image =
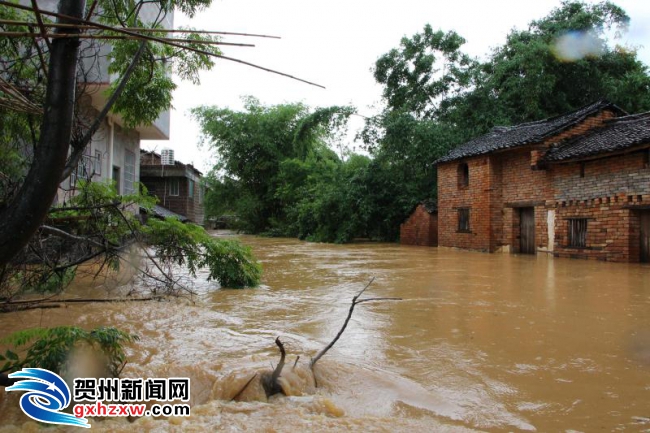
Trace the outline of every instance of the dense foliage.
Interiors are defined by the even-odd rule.
[[[188,288],[179,283],[173,276],[179,266],[185,266],[194,277],[200,268],[208,271],[207,279],[217,281],[221,286],[230,288],[251,287],[258,285],[261,277],[261,267],[248,248],[233,240],[220,240],[209,235],[202,227],[192,224],[184,224],[172,217],[162,220],[150,219],[144,225],[136,212],[140,209],[151,210],[156,199],[148,195],[145,187],[140,185],[141,193],[120,196],[111,184],[80,181],[78,193],[69,202],[51,209],[47,223],[43,225],[37,239],[30,243],[29,249],[15,265],[5,267],[0,274],[0,301],[7,302],[0,309],[11,310],[10,300],[25,294],[41,293],[58,294],[74,279],[78,266],[93,259],[96,266],[91,272],[96,276],[102,273],[102,269],[117,270],[124,266],[130,267],[159,294],[185,294]],[[140,251],[141,258],[134,260],[132,251]],[[154,254],[147,254],[147,248],[153,249]]]
[[[206,279],[218,281],[222,287],[235,288],[258,286],[261,276],[261,267],[252,254],[250,248],[241,244],[235,240],[220,240],[209,235],[202,227],[192,224],[185,224],[174,218],[167,218],[163,220],[151,220],[142,229],[148,244],[153,246],[156,253],[156,258],[166,265],[183,265],[188,269],[191,275],[196,276],[197,269],[206,268],[209,272]]]
[[[212,107],[195,108],[194,113],[201,124],[206,139],[219,155],[219,161],[209,180],[209,191],[206,201],[209,214],[217,215],[230,212],[238,215],[239,227],[247,232],[297,236],[318,240],[347,241],[359,230],[325,228],[320,224],[326,222],[335,228],[343,222],[354,225],[359,223],[347,221],[348,214],[356,215],[351,204],[347,202],[350,177],[349,163],[340,159],[346,152],[341,149],[341,157],[329,148],[337,144],[345,130],[346,120],[354,111],[349,107],[328,107],[311,111],[303,104],[288,104],[266,107],[253,98],[246,98],[244,112]],[[314,208],[327,213],[328,219],[314,213]],[[347,211],[347,216],[333,207]],[[321,218],[318,223],[313,218]]]
[[[0,9],[0,28],[5,34],[0,40],[0,75],[2,82],[0,93],[0,195],[0,266],[9,264],[25,247],[47,215],[49,205],[55,200],[58,185],[73,172],[93,137],[104,123],[109,112],[117,114],[126,128],[152,123],[163,111],[171,107],[172,92],[176,86],[172,78],[172,67],[177,77],[199,83],[199,71],[213,67],[213,57],[221,54],[217,46],[218,37],[189,31],[182,38],[164,39],[169,37],[163,26],[170,21],[165,18],[176,8],[191,16],[210,5],[211,0],[114,0],[49,2],[46,6],[56,9],[58,15],[51,15],[47,8],[36,14],[23,2],[12,0]],[[33,29],[51,24],[56,19],[58,27],[48,27],[48,32],[67,33],[66,37],[43,38],[29,36]],[[106,103],[92,107],[90,101],[103,100],[92,94],[103,91]],[[142,35],[134,35],[133,29],[152,30]],[[75,26],[81,19],[90,22],[81,29]],[[104,91],[96,83],[111,83]]]
[[[358,236],[393,241],[399,236],[399,226],[419,202],[436,200],[436,169],[433,162],[455,146],[498,125],[510,125],[559,115],[605,97],[631,113],[650,109],[650,79],[647,66],[638,60],[634,48],[615,45],[616,36],[627,29],[629,18],[621,8],[610,2],[588,4],[578,1],[565,1],[546,17],[532,22],[526,30],[512,29],[504,44],[488,53],[485,60],[473,59],[462,51],[465,40],[455,32],[434,31],[427,23],[422,32],[402,39],[399,46],[379,57],[374,67],[374,77],[383,88],[384,110],[368,120],[359,135],[370,157],[335,152],[327,140],[341,125],[324,122],[340,108],[318,109],[312,113],[300,103],[265,107],[250,98],[243,112],[217,108],[202,108],[195,110],[206,138],[220,159],[211,179],[208,209],[214,215],[232,213],[238,216],[242,229],[255,233],[266,232],[320,241],[347,242]],[[340,121],[346,116],[333,117]]]
[[[89,348],[101,356],[107,374],[117,377],[126,361],[124,346],[129,343],[138,340],[138,337],[112,327],[100,327],[90,331],[72,326],[60,326],[52,328],[33,328],[16,332],[0,340],[0,344],[5,344],[13,346],[15,350],[7,350],[0,358],[4,363],[0,369],[0,373],[10,371],[17,371],[24,367],[41,368],[49,370],[59,374],[63,374],[70,360],[70,356],[73,350],[80,348]],[[23,349],[31,340],[35,340],[32,344]],[[22,359],[17,352],[23,351]]]

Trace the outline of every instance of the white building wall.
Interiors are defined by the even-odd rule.
[[[125,167],[124,163],[126,150],[133,152],[135,159],[135,171],[134,182],[139,182],[139,173],[140,139],[168,139],[170,134],[170,111],[164,111],[152,125],[147,125],[131,130],[123,129],[121,118],[111,114],[105,119],[85,153],[79,173],[85,173],[84,177],[93,181],[108,181],[113,179],[113,167],[119,168],[119,193],[123,194],[125,190]],[[87,84],[85,90],[90,97],[83,103],[88,105],[90,114],[97,114],[98,110],[102,109],[106,101],[105,90],[118,76],[109,76],[108,71],[109,63],[107,57],[111,50],[110,44],[105,44],[99,47],[99,55],[91,60],[85,60],[83,67],[83,79]],[[62,182],[57,199],[58,203],[67,202],[74,191],[77,175]],[[159,16],[157,5],[145,4],[141,12],[142,19],[146,22],[151,22]],[[40,9],[57,12],[59,0],[36,0]],[[173,12],[165,16],[160,24],[164,28],[173,28]],[[86,56],[98,48],[90,48],[92,41],[83,41],[81,50],[85,50]],[[31,5],[31,0],[20,0],[20,4]],[[98,152],[101,156],[101,161],[98,161]]]

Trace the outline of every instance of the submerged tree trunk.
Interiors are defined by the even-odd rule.
[[[43,221],[55,197],[66,162],[71,137],[75,99],[77,64],[80,43],[78,38],[53,38],[48,71],[48,82],[39,142],[35,149],[31,167],[18,193],[0,212],[0,265],[8,263],[28,242]],[[59,3],[59,13],[76,18],[83,19],[86,0],[66,0]],[[78,33],[79,29],[65,28],[66,33]],[[59,18],[57,22],[75,24],[75,22]]]

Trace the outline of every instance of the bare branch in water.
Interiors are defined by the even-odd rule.
[[[233,398],[229,401],[234,401],[238,399],[243,393],[254,379],[257,377],[257,373],[255,373],[246,383],[240,391],[232,397]]]
[[[389,300],[403,300],[400,298],[385,297],[379,298],[373,298],[359,299],[361,295],[365,292],[375,279],[373,276],[366,285],[353,299],[346,319],[342,327],[333,340],[313,358],[310,363],[310,367],[312,371],[317,361],[330,350],[343,334],[352,316],[355,306],[360,303]]]
[[[267,397],[277,394],[285,394],[285,393],[278,381],[285,363],[286,352],[284,346],[279,337],[277,337],[275,341],[276,344],[280,350],[281,356],[280,361],[271,374],[267,373],[264,373],[261,378],[262,385],[265,391]]]

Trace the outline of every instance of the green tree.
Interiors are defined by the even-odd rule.
[[[212,188],[208,194],[208,203],[218,203],[219,209],[208,209],[209,212],[228,209],[238,215],[243,230],[254,233],[269,232],[284,233],[288,225],[287,209],[291,202],[287,193],[280,190],[286,187],[288,173],[282,167],[285,161],[294,159],[299,163],[312,159],[319,160],[338,157],[324,147],[328,140],[334,139],[354,110],[349,107],[330,107],[318,109],[312,112],[302,104],[284,104],[264,107],[256,98],[246,97],[243,112],[215,107],[201,107],[193,110],[194,117],[200,122],[205,140],[215,151],[218,161],[210,181]]]
[[[605,97],[630,112],[650,110],[650,79],[647,66],[638,60],[635,49],[616,45],[616,37],[627,28],[630,19],[623,9],[610,2],[589,4],[579,1],[564,1],[545,18],[531,22],[526,30],[511,30],[505,43],[488,54],[485,61],[473,60],[461,51],[465,40],[454,32],[433,31],[429,25],[410,38],[404,37],[399,46],[380,57],[375,64],[374,74],[377,82],[382,85],[385,108],[381,114],[368,120],[360,136],[374,159],[371,165],[372,184],[391,190],[393,181],[398,185],[393,188],[395,201],[384,201],[379,196],[369,209],[381,209],[391,223],[383,225],[382,233],[394,237],[399,225],[418,201],[435,198],[436,171],[431,163],[451,148],[487,131],[496,125],[510,125],[558,115]]]
[[[435,32],[428,23],[421,33],[417,33],[410,38],[402,37],[399,49],[393,49],[379,58],[375,63],[374,74],[376,81],[384,86],[383,95],[389,111],[407,111],[419,118],[435,118],[444,107],[447,99],[465,93],[471,83],[472,71],[478,63],[460,50],[466,40],[453,31],[446,33],[440,30]]]
[[[473,113],[473,104],[482,99],[482,106],[491,106],[493,114],[493,123],[500,122],[510,124],[535,120],[564,113],[602,98],[608,99],[631,112],[650,109],[650,79],[647,66],[637,59],[635,50],[617,45],[607,37],[610,33],[619,34],[625,31],[630,19],[624,10],[610,2],[591,4],[573,1],[565,1],[546,17],[532,22],[527,30],[513,30],[508,36],[505,44],[492,52],[488,60],[481,65],[476,88],[466,101],[461,98],[454,102],[459,109],[450,120],[481,123]],[[486,128],[493,126],[484,122]]]
[[[0,76],[5,84],[0,94],[0,115],[3,119],[0,134],[3,138],[0,160],[0,246],[0,264],[6,264],[26,245],[44,219],[55,196],[59,183],[70,174],[93,136],[110,110],[122,115],[128,126],[151,122],[161,111],[169,108],[174,84],[169,74],[169,67],[174,64],[181,77],[197,81],[199,69],[212,67],[212,55],[219,56],[219,50],[211,45],[197,52],[195,42],[172,45],[164,39],[164,31],[138,35],[127,28],[160,28],[163,17],[177,7],[190,16],[210,4],[212,0],[175,0],[171,1],[101,0],[87,5],[84,0],[59,1],[58,14],[44,11],[39,14],[47,26],[55,16],[57,25],[51,33],[65,33],[70,37],[55,37],[50,41],[29,37],[3,37],[0,41]],[[101,54],[98,45],[83,41],[81,23],[111,36],[110,73],[120,76],[110,88],[107,105],[97,114],[85,109],[81,101],[88,96],[85,77]],[[39,27],[34,11],[14,0],[14,5],[0,7],[0,17],[4,20],[0,27],[3,31],[19,33]],[[141,19],[141,12],[153,9],[159,12],[152,20]],[[190,38],[196,41],[206,38],[195,33]]]

